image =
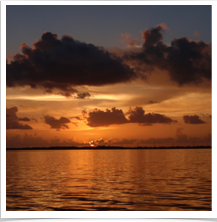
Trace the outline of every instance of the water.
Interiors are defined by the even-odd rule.
[[[63,150],[7,151],[6,167],[6,206],[7,210],[27,211],[43,211],[88,210],[149,211],[196,211],[198,210],[207,211],[211,210],[210,206],[211,200],[211,149],[164,149],[162,150]]]

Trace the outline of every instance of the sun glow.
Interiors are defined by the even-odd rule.
[[[94,141],[90,141],[89,143],[91,147],[94,147],[95,146]]]

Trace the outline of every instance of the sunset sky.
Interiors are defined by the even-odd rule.
[[[6,10],[6,52],[7,56],[6,75],[6,147],[63,146],[89,146],[90,142],[95,145],[147,146],[198,145],[211,145],[212,100],[211,87],[211,13],[212,7],[208,5],[176,6],[140,5],[136,6],[88,5],[49,6],[7,5]]]

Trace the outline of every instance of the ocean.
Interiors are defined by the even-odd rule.
[[[11,211],[116,211],[211,211],[212,187],[211,149],[141,149],[81,150],[6,150],[6,210]]]

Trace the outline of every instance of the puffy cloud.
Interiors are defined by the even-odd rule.
[[[134,79],[136,76],[132,69],[123,63],[122,59],[110,53],[103,48],[77,41],[71,37],[65,35],[59,40],[57,35],[50,32],[44,32],[40,39],[34,43],[32,48],[23,43],[21,46],[22,54],[16,54],[11,61],[6,63],[6,81],[7,87],[23,86],[28,85],[34,88],[42,87],[48,91],[46,92],[52,92],[53,89],[60,89],[64,96],[68,96],[72,93],[78,92],[71,87],[82,85],[102,86],[101,85],[127,82]]]
[[[183,119],[185,123],[192,124],[202,124],[207,123],[205,122],[202,120],[201,120],[199,116],[195,115],[193,115],[189,116],[191,115],[187,115],[183,116]]]
[[[124,114],[122,110],[116,109],[115,107],[110,110],[108,108],[106,111],[102,111],[98,109],[95,109],[94,111],[87,113],[87,111],[83,111],[83,116],[86,123],[88,125],[92,127],[107,126],[115,124],[137,123],[139,123],[139,125],[151,125],[155,123],[161,123],[168,124],[177,122],[176,120],[172,120],[172,119],[164,115],[154,113],[150,113],[146,114],[142,107],[137,107],[133,109],[130,108],[128,112]],[[127,119],[125,115],[129,115]]]
[[[150,29],[146,29],[142,34],[142,38],[144,41],[142,49],[138,52],[127,52],[123,57],[129,64],[133,65],[135,70],[138,72],[143,73],[143,75],[147,76],[147,73],[150,73],[156,68],[167,71],[169,75],[171,80],[179,84],[180,86],[185,84],[192,83],[201,83],[204,79],[211,80],[211,45],[203,42],[204,41],[195,41],[189,40],[185,37],[173,40],[170,46],[163,43],[163,30],[167,29],[165,23],[163,26],[162,24]]]
[[[108,126],[114,124],[123,124],[128,122],[122,110],[116,109],[115,107],[110,110],[108,108],[106,111],[102,111],[98,109],[96,109],[93,111],[88,113],[89,116],[86,119],[86,124],[91,127]],[[84,113],[85,115],[87,114],[85,113]]]
[[[30,119],[26,117],[24,118],[18,118],[17,114],[16,114],[18,111],[18,109],[15,105],[14,107],[8,108],[6,108],[6,129],[24,129],[22,130],[28,129],[32,129],[32,127],[26,124],[23,124],[19,123],[19,120],[24,121],[30,121]]]
[[[160,27],[165,30],[169,30],[168,26],[164,23],[160,23],[162,24],[159,24],[155,27]]]
[[[44,117],[45,123],[49,125],[50,125],[51,128],[59,130],[62,129],[67,129],[69,128],[68,125],[65,124],[72,122],[67,118],[65,117],[60,117],[60,119],[56,119],[56,118],[52,116],[47,115],[45,116]]]
[[[164,28],[163,29],[162,25],[157,25],[156,28],[153,28],[149,30],[150,29],[146,29],[142,34],[142,38],[144,41],[144,47],[147,47],[152,46],[157,43],[161,42],[161,41],[163,38],[163,36],[161,32]]]
[[[145,112],[142,107],[137,107],[133,109],[131,109],[129,110],[129,114],[130,114],[128,118],[129,118],[129,122],[134,123],[139,123],[141,125],[151,125],[155,123],[160,123],[169,124],[174,122],[178,122],[176,120],[172,120],[172,119],[164,115],[153,113],[149,113],[145,114]]]

